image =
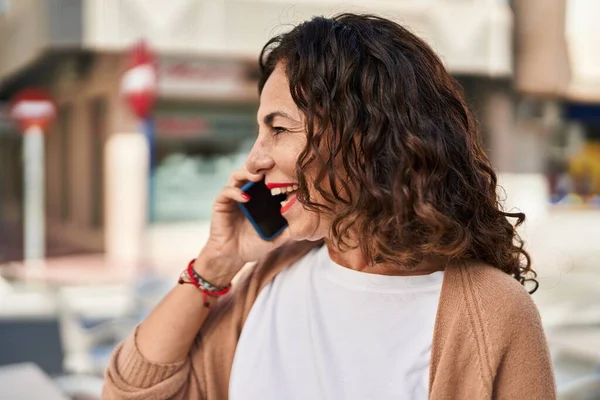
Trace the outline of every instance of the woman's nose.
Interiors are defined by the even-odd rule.
[[[275,162],[263,144],[258,140],[254,145],[247,158],[246,162],[246,166],[249,171],[254,174],[263,174],[274,166]]]

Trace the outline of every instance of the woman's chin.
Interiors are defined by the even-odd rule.
[[[300,221],[289,222],[288,228],[288,232],[291,239],[295,241],[317,241],[323,239],[326,235],[326,233],[321,232],[321,230],[309,224],[304,223],[304,224]]]

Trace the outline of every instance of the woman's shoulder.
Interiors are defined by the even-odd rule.
[[[464,300],[462,303],[469,315],[473,315],[489,327],[496,326],[504,330],[508,328],[515,329],[532,324],[540,325],[540,318],[537,308],[531,296],[523,285],[512,276],[501,270],[489,264],[477,262],[472,262],[450,267],[446,272],[448,276],[448,298],[459,296]]]
[[[481,298],[491,302],[497,301],[506,304],[511,304],[515,301],[517,304],[528,303],[533,303],[531,296],[523,285],[511,275],[494,266],[480,262],[471,262],[473,263],[464,264],[462,268],[465,272],[467,280],[466,283]]]

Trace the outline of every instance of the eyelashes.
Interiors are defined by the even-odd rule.
[[[286,128],[278,126],[274,126],[272,127],[268,127],[269,130],[273,136],[277,136],[282,133],[289,132],[290,132],[288,128]],[[258,125],[256,131],[257,131],[257,135],[260,135],[260,128]]]
[[[287,129],[282,127],[273,127],[272,129],[274,133],[274,135],[278,135],[287,131]]]

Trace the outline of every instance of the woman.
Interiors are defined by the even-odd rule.
[[[345,14],[330,18],[317,17],[268,42],[261,55],[259,133],[245,167],[236,172],[215,201],[209,240],[190,267],[177,284],[132,335],[116,349],[106,375],[105,399],[467,399],[551,399],[555,397],[553,373],[538,313],[523,284],[535,277],[519,237],[507,217],[523,222],[524,215],[501,212],[496,192],[496,177],[482,148],[478,129],[458,87],[428,45],[394,22],[374,16]],[[247,182],[263,180],[272,187],[283,187],[286,194],[281,210],[290,227],[272,243],[261,240],[235,204],[249,200],[240,188]],[[246,262],[258,261],[252,268],[244,269],[227,295],[230,282]]]

